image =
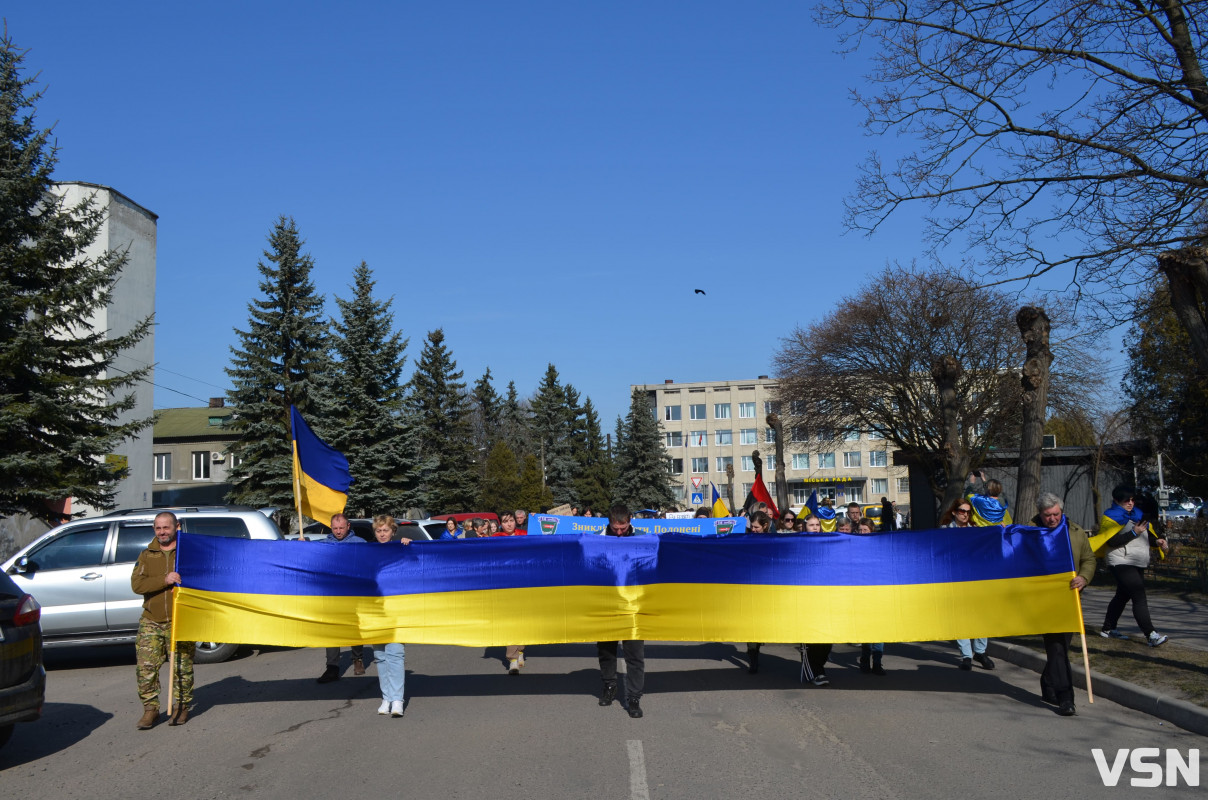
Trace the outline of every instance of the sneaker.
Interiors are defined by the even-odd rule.
[[[816,674],[812,681],[813,685],[818,686],[825,686],[829,685],[829,680],[825,673],[819,672],[821,673]]]
[[[519,673],[520,667],[518,659],[511,659],[509,663],[508,673],[511,675],[518,675]]]
[[[320,684],[330,683],[339,679],[340,675],[337,666],[327,666],[323,674],[315,681]]]
[[[359,676],[364,675],[366,671],[363,663],[362,659],[358,658],[353,660],[354,675]]]
[[[524,668],[526,664],[524,651],[519,651],[517,658],[518,664],[520,668]]]
[[[614,682],[610,684],[605,684],[599,702],[599,706],[610,706],[615,698],[617,691],[617,686]]]
[[[1147,642],[1150,647],[1156,647],[1161,645],[1168,641],[1168,636],[1159,634],[1157,631],[1152,631],[1147,638]]]
[[[986,670],[992,670],[996,667],[993,661],[985,652],[977,654],[974,654],[973,659]]]
[[[959,669],[966,671],[972,671],[972,658],[962,658],[960,662]]]
[[[391,701],[387,699],[383,698],[382,701],[377,710],[377,715],[388,715],[390,712]]]
[[[1071,700],[1067,700],[1062,702],[1061,702],[1057,711],[1058,715],[1065,716],[1067,717],[1076,715],[1075,703]]]
[[[873,675],[881,676],[885,676],[887,674],[880,662],[875,662],[872,667],[871,671]]]
[[[630,698],[628,702],[627,710],[630,717],[635,719],[643,717],[643,712],[640,706],[639,698]]]
[[[1103,629],[1099,632],[1101,637],[1110,639],[1129,640],[1128,636],[1113,628],[1114,629]]]
[[[404,716],[404,701],[393,701],[390,705],[390,715],[395,718],[398,718]]]

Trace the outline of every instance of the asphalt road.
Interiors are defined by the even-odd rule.
[[[501,649],[408,646],[405,718],[379,718],[376,673],[316,685],[324,658],[320,650],[250,649],[234,661],[197,668],[197,715],[185,726],[138,731],[132,647],[48,651],[49,690],[43,719],[20,727],[0,755],[0,796],[6,798],[296,798],[341,797],[537,799],[552,798],[879,798],[1046,798],[1135,796],[1126,766],[1118,788],[1104,788],[1090,750],[1150,747],[1208,751],[1208,740],[1101,699],[1091,706],[1080,692],[1076,718],[1059,718],[1039,699],[1037,674],[1000,662],[995,671],[958,672],[954,647],[940,643],[887,645],[886,677],[859,674],[853,646],[835,646],[828,689],[799,685],[797,653],[788,645],[766,646],[760,675],[746,674],[744,644],[647,643],[646,718],[631,720],[618,703],[604,710],[595,702],[600,683],[592,644],[532,646],[523,675],[505,675]],[[1161,796],[1204,796],[1205,788],[1160,788]]]

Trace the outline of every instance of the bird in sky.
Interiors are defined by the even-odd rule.
[[[701,295],[706,295],[706,291],[699,289],[695,289],[694,292]]]

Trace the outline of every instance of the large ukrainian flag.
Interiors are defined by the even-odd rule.
[[[735,536],[712,538],[670,535],[619,538],[594,535],[508,537],[345,547],[319,542],[303,548],[287,542],[232,539],[181,534],[176,638],[296,646],[397,642],[479,646],[617,640],[816,642],[934,640],[1078,630],[1077,600],[1068,585],[1074,571],[1067,531],[1014,526],[898,532],[886,535]]]
[[[296,501],[301,514],[327,525],[333,516],[343,512],[347,501],[347,490],[353,482],[346,457],[320,440],[311,430],[296,408],[291,405],[290,412],[293,447],[293,466]]]

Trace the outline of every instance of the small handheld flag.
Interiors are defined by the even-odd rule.
[[[328,525],[332,516],[343,512],[347,501],[347,490],[353,482],[346,457],[320,440],[311,430],[296,408],[291,405],[290,411],[293,446],[293,468],[296,505],[300,514]]]

